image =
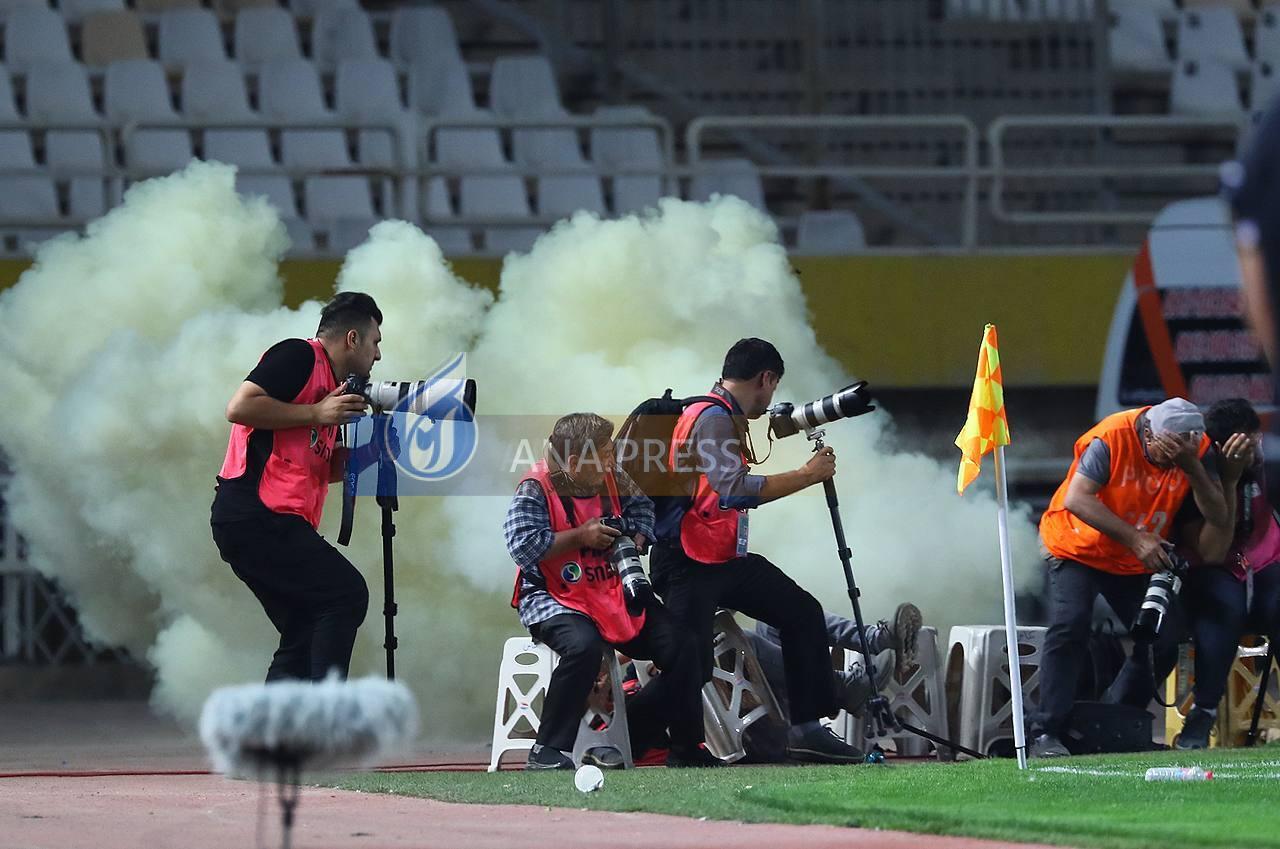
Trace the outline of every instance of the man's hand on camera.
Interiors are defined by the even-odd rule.
[[[347,424],[361,417],[364,413],[368,403],[362,395],[348,393],[343,386],[339,386],[323,399],[312,406],[315,414],[317,424],[324,425],[340,425]]]
[[[827,481],[834,477],[836,470],[834,450],[828,446],[823,448],[807,461],[802,469],[814,484]]]
[[[616,537],[620,535],[619,531],[606,525],[597,517],[589,520],[578,526],[577,530],[581,538],[581,546],[599,550],[608,549]]]
[[[1133,552],[1149,571],[1155,572],[1170,570],[1173,565],[1165,546],[1165,542],[1159,535],[1143,530],[1136,530],[1136,534],[1130,547]]]

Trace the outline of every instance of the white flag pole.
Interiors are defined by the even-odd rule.
[[[998,532],[1003,585],[1005,623],[1011,686],[1013,732],[1019,770],[1027,769],[1027,753],[1024,722],[1023,693],[1018,646],[1014,591],[1008,530],[1008,494],[1004,455],[1004,446],[996,446],[994,453],[995,457]]]

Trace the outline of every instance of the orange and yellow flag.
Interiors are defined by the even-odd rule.
[[[966,423],[954,443],[962,452],[957,482],[957,492],[962,493],[979,474],[981,458],[998,446],[1009,445],[1010,439],[1003,397],[1002,374],[998,350],[996,327],[987,323],[980,349],[974,383]]]

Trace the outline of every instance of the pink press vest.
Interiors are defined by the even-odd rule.
[[[608,561],[607,552],[590,549],[580,549],[565,552],[555,557],[542,560],[539,565],[548,593],[561,604],[590,618],[606,642],[616,645],[624,644],[634,639],[643,627],[646,615],[632,616],[627,610],[618,573]],[[548,508],[552,530],[556,532],[570,530],[574,527],[550,478],[550,471],[545,461],[538,461],[524,479],[536,481],[542,489]],[[573,498],[574,518],[578,524],[605,515],[601,496]],[[521,579],[517,571],[511,607],[518,607]],[[610,479],[611,496],[616,510],[619,503]]]
[[[273,512],[301,516],[314,527],[319,527],[330,476],[330,462],[337,438],[337,426],[313,426],[273,430],[273,446],[259,482],[258,495],[265,506]],[[309,339],[315,358],[311,374],[307,382],[291,404],[315,404],[338,387],[328,357],[319,340]],[[237,423],[233,428],[219,477],[230,480],[246,474],[248,439],[255,429]]]

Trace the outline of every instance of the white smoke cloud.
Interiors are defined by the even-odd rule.
[[[124,647],[157,667],[156,704],[191,720],[212,688],[262,676],[277,638],[257,603],[218,556],[207,527],[209,503],[229,431],[223,412],[227,398],[264,349],[280,339],[314,332],[320,304],[285,309],[276,268],[287,239],[272,208],[234,194],[232,168],[197,163],[179,174],[138,185],[82,238],[67,237],[43,247],[33,268],[0,297],[0,351],[24,413],[6,418],[0,440],[14,473],[6,493],[13,519],[30,544],[32,563],[66,588],[93,640]],[[620,418],[640,400],[671,385],[679,395],[701,393],[711,385],[728,345],[747,334],[777,343],[788,364],[779,399],[808,400],[843,386],[851,378],[817,346],[803,296],[771,221],[741,201],[727,197],[704,205],[668,200],[645,216],[605,222],[583,213],[559,225],[528,253],[506,259],[498,299],[454,276],[432,240],[404,222],[384,222],[345,261],[335,288],[371,292],[386,316],[380,379],[409,379],[423,375],[451,352],[468,351],[484,414],[555,416],[585,408]],[[508,600],[514,569],[501,541],[504,496],[401,498],[396,540],[398,675],[416,691],[431,736],[481,738],[487,731],[501,639],[521,632]],[[918,601],[931,621],[998,621],[1001,590],[990,495],[954,496],[954,467],[900,450],[879,413],[827,429],[840,458],[839,491],[867,615],[884,615],[903,597]],[[837,612],[849,608],[824,501],[814,489],[757,511],[752,520],[753,548],[767,555]],[[382,669],[381,552],[378,509],[362,498],[349,556],[369,581],[372,601],[356,647],[353,675]],[[809,448],[799,437],[777,444],[764,474],[803,464]],[[1014,560],[1028,572],[1037,561],[1032,528],[1014,520]],[[340,510],[335,486],[321,531],[332,539]],[[964,410],[946,410],[959,429]]]

